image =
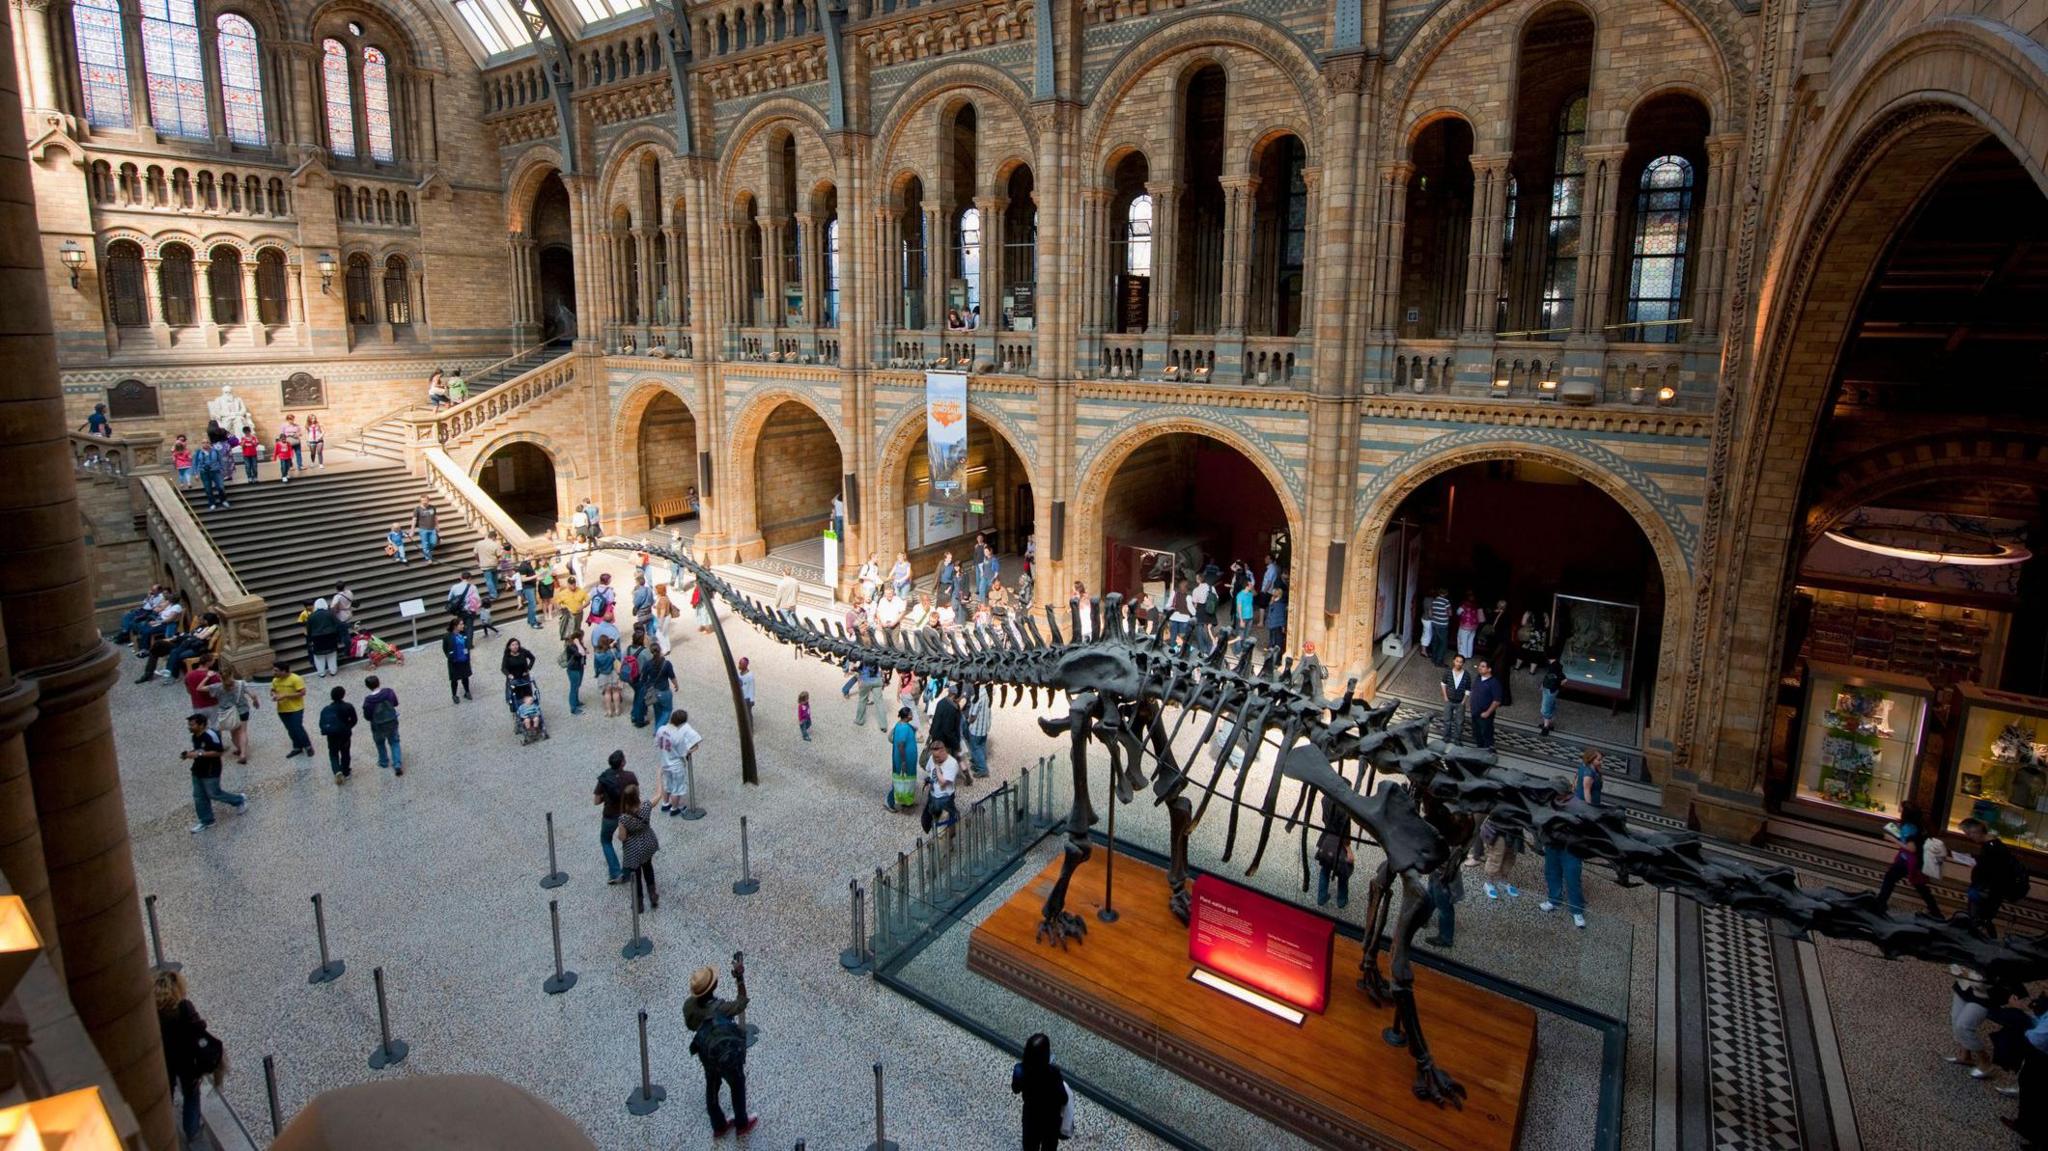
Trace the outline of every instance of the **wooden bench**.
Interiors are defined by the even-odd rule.
[[[695,514],[690,505],[690,500],[685,496],[654,501],[650,508],[650,516],[655,523],[664,523],[672,519],[678,519]]]

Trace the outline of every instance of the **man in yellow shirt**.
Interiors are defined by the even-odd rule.
[[[581,619],[590,601],[590,593],[581,587],[573,575],[562,575],[555,596],[555,602],[561,613],[559,624],[559,636],[566,641],[569,636],[581,630]]]
[[[311,757],[314,753],[313,745],[304,725],[303,716],[307,688],[303,679],[293,671],[287,661],[280,660],[275,663],[270,692],[280,719],[288,733],[292,747],[286,758],[304,755]]]

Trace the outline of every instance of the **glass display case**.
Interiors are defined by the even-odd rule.
[[[1958,719],[1949,772],[1947,827],[1955,831],[1962,820],[1973,816],[1987,823],[2008,842],[2038,851],[2048,851],[2048,700],[1964,685],[1956,688]]]
[[[1554,597],[1551,630],[1566,677],[1566,688],[1611,699],[1624,701],[1631,696],[1639,611],[1638,605],[1559,594]]]
[[[1800,799],[1885,817],[1898,817],[1902,800],[1911,794],[1910,780],[1920,752],[1928,710],[1933,696],[1932,684],[1918,677],[1874,673],[1841,665],[1813,663],[1809,665],[1800,752],[1800,768],[1796,796]]]

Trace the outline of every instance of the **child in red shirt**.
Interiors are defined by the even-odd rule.
[[[281,432],[273,445],[273,457],[277,462],[281,483],[287,482],[294,463],[294,444]]]

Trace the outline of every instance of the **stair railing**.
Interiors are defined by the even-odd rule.
[[[576,378],[576,362],[573,357],[564,355],[537,366],[477,396],[435,412],[409,412],[400,417],[413,428],[411,441],[416,448],[451,446],[522,409],[572,385]]]
[[[424,398],[424,385],[422,385],[419,399],[411,400],[362,424],[351,441],[358,457],[367,454],[366,432],[371,428],[384,423],[401,419],[409,414],[426,410],[428,405]],[[500,368],[515,365],[545,353],[552,345],[548,342],[543,342],[520,350],[509,356],[487,365],[465,377],[479,379]],[[476,398],[497,389],[493,388],[477,393]]]
[[[188,602],[187,619],[195,622],[206,611],[217,613],[222,621],[221,655],[243,677],[268,677],[273,663],[264,598],[251,594],[242,584],[211,537],[183,499],[172,476],[151,473],[139,478],[148,537],[170,582]]]
[[[421,453],[425,468],[424,477],[437,495],[447,500],[468,524],[481,532],[494,533],[503,541],[507,550],[517,555],[540,555],[552,552],[554,546],[546,540],[535,540],[465,473],[440,446],[430,446]]]

